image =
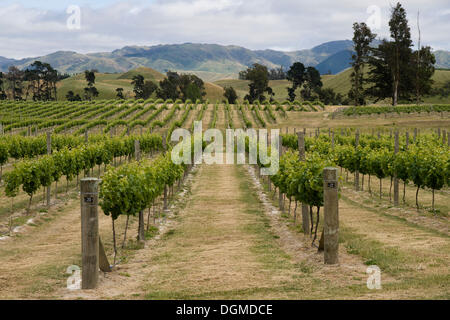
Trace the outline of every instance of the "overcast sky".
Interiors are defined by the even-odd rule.
[[[274,49],[290,51],[309,48],[327,41],[348,39],[352,39],[352,24],[356,21],[369,21],[373,27],[377,27],[376,11],[373,6],[380,8],[380,29],[372,30],[381,37],[387,37],[390,7],[397,1],[351,0],[332,1],[320,0],[309,1],[293,0],[145,0],[128,1],[100,0],[93,1],[79,0],[36,0],[20,1],[0,0],[0,56],[12,58],[34,57],[51,53],[60,50],[70,50],[82,53],[106,51],[111,51],[127,45],[150,45],[192,42],[197,43],[212,43],[243,46],[252,49]],[[417,11],[420,10],[420,24],[423,44],[438,49],[450,50],[450,0],[411,0],[401,2],[407,11],[414,41],[417,42]],[[78,5],[81,13],[80,22],[80,29],[69,29],[66,22],[72,15],[66,11],[72,5]],[[70,19],[71,26],[76,26],[76,19]]]

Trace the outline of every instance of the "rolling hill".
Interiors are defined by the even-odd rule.
[[[124,88],[124,97],[129,98],[134,96],[131,82],[134,75],[140,74],[144,76],[145,80],[150,80],[156,83],[164,78],[165,76],[157,71],[150,68],[141,67],[124,73],[96,73],[96,81],[95,85],[99,92],[99,96],[98,99],[114,99],[116,96],[116,88]],[[86,85],[84,74],[77,74],[58,83],[58,100],[64,100],[68,91],[72,91],[76,94],[83,96],[83,90]],[[222,100],[223,98],[223,89],[216,84],[205,82],[205,89],[207,94],[206,98],[211,101]]]
[[[237,78],[238,72],[255,63],[261,63],[271,68],[283,66],[287,70],[293,62],[300,61],[309,66],[316,66],[334,55],[338,54],[333,60],[335,65],[333,70],[341,71],[348,66],[348,61],[339,60],[340,52],[351,50],[353,45],[352,41],[344,40],[342,41],[333,41],[322,44],[311,49],[288,52],[272,50],[251,50],[234,45],[225,46],[214,44],[196,44],[192,43],[151,46],[129,46],[110,52],[82,54],[70,51],[60,51],[44,56],[17,60],[0,57],[0,71],[6,71],[10,65],[15,65],[21,68],[25,68],[36,60],[49,63],[63,73],[76,74],[88,69],[95,69],[103,73],[111,73],[124,72],[141,67],[148,67],[164,73],[168,70],[196,73],[207,81],[228,78]]]

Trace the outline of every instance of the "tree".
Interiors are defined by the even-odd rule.
[[[368,82],[372,83],[372,86],[367,89],[367,93],[371,96],[375,98],[375,102],[382,99],[388,98],[392,98],[392,105],[396,106],[400,100],[411,102],[414,96],[418,99],[421,94],[425,94],[430,92],[432,82],[431,77],[434,73],[434,69],[433,65],[435,60],[430,48],[424,48],[419,50],[419,52],[413,52],[411,48],[412,44],[409,25],[406,16],[406,12],[399,3],[392,10],[391,19],[389,23],[392,41],[383,40],[379,46],[371,49],[371,54],[368,59],[368,64],[370,65]]]
[[[369,58],[368,63],[370,66],[368,74],[368,82],[372,84],[366,91],[367,94],[375,99],[375,103],[380,100],[387,98],[393,98],[392,75],[390,67],[390,62],[392,55],[393,47],[392,43],[386,40],[382,40],[381,44],[376,48],[371,48],[371,55]]]
[[[6,91],[5,93],[4,86],[4,75],[1,71],[0,74],[0,100],[6,100],[7,98]]]
[[[77,94],[75,95],[73,91],[68,91],[68,93],[66,95],[66,99],[69,101],[82,101],[82,100],[79,94]]]
[[[6,79],[8,80],[10,89],[11,89],[11,96],[12,100],[22,100],[23,90],[23,88],[24,72],[20,70],[16,67],[11,65],[8,69],[8,74],[7,72]]]
[[[149,99],[152,95],[156,91],[158,87],[157,86],[154,82],[150,81],[145,81],[143,88],[143,92],[142,97],[144,99]]]
[[[354,34],[353,39],[355,53],[352,56],[352,65],[353,71],[351,74],[351,81],[352,87],[349,94],[353,101],[355,106],[360,105],[365,105],[364,88],[363,86],[365,81],[364,76],[364,67],[368,60],[370,51],[370,46],[371,42],[375,39],[376,35],[372,33],[369,27],[364,23],[353,23]]]
[[[174,100],[178,99],[180,94],[179,89],[178,91],[179,76],[176,72],[172,72],[168,71],[166,75],[168,76],[160,82],[160,87],[157,91],[157,97],[166,100],[170,99]]]
[[[290,69],[287,73],[287,80],[291,82],[292,82],[292,87],[287,88],[289,97],[289,99],[292,103],[295,100],[296,96],[295,92],[299,86],[301,88],[306,79],[306,70],[304,65],[300,62],[295,62],[290,68]]]
[[[432,77],[435,71],[434,65],[436,61],[434,54],[431,52],[431,48],[428,46],[420,49],[412,54],[412,61],[410,66],[416,68],[416,76],[412,80],[415,91],[416,99],[416,103],[419,104],[422,96],[430,93],[432,89],[433,82]]]
[[[393,40],[393,51],[392,60],[390,66],[392,71],[393,89],[393,105],[396,106],[398,102],[398,93],[400,85],[400,81],[402,70],[406,70],[410,61],[412,43],[411,38],[410,30],[406,16],[406,12],[399,2],[396,7],[392,9],[391,16],[389,23],[391,37]]]
[[[265,66],[255,63],[253,67],[246,69],[246,80],[250,80],[249,89],[249,94],[244,98],[252,104],[255,100],[262,102],[266,99],[264,95],[267,91],[272,97],[274,94],[272,90],[269,86],[269,79],[268,70]]]
[[[279,68],[271,69],[269,72],[269,80],[282,80],[286,79],[286,72],[284,72],[283,67],[281,67]]]
[[[95,81],[95,71],[97,70],[90,70],[92,71],[86,70],[85,73],[85,78],[87,82],[88,86],[84,88],[84,96],[86,100],[90,100],[95,97],[98,97],[99,93],[95,86],[94,87]]]
[[[319,91],[320,89],[323,85],[321,81],[321,76],[318,70],[313,67],[308,67],[306,68],[305,77],[305,81],[302,92],[301,93],[302,96],[305,101],[310,101],[315,99],[316,97],[313,96],[313,93]]]
[[[339,105],[343,104],[343,98],[342,94],[338,93],[337,93],[331,88],[320,88],[316,90],[317,95],[318,93],[319,100],[325,104],[326,105]]]
[[[42,101],[57,100],[57,91],[56,84],[59,79],[58,73],[51,65],[47,63],[43,63],[39,61],[34,61],[25,71],[24,76],[24,80],[28,82],[28,85],[26,97],[27,98],[30,90],[33,95],[32,98],[36,101]]]
[[[135,93],[135,97],[136,99],[140,99],[143,98],[144,86],[144,78],[142,75],[138,74],[133,77],[132,80],[131,84],[134,86],[133,92]]]
[[[121,88],[117,88],[116,91],[116,95],[117,99],[123,100],[124,99],[123,90],[125,89]]]
[[[229,104],[236,104],[236,102],[238,97],[236,92],[234,88],[230,86],[231,87],[225,87],[224,90],[224,96],[227,100]]]
[[[189,99],[193,101],[202,100],[206,93],[203,80],[194,75],[185,74],[179,75],[178,73],[169,71],[166,78],[160,82],[160,87],[156,90],[158,98],[164,99],[165,100],[170,99],[174,100],[179,99],[185,101]]]

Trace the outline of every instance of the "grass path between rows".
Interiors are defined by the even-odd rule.
[[[80,263],[80,235],[79,204],[77,200],[69,201],[66,207],[50,211],[39,225],[30,228],[29,232],[0,244],[0,298],[77,299],[350,299],[449,298],[449,274],[448,270],[449,242],[448,236],[418,227],[407,220],[385,214],[382,208],[365,207],[355,195],[345,190],[340,202],[341,240],[339,265],[327,266],[323,264],[323,255],[311,246],[310,238],[300,233],[286,214],[281,214],[261,197],[263,191],[248,166],[220,165],[200,165],[190,176],[183,196],[179,196],[172,206],[166,222],[159,225],[159,235],[146,242],[145,248],[139,248],[133,240],[129,242],[126,250],[119,255],[120,263],[113,273],[101,275],[99,287],[95,290],[70,291],[65,288],[67,266]],[[383,290],[369,290],[366,286],[366,264],[379,264],[382,270]],[[108,253],[111,253],[110,219],[100,212],[100,231]],[[132,219],[129,240],[136,237],[136,220]],[[118,219],[117,233],[122,236],[124,219]]]

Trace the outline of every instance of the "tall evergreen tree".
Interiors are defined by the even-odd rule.
[[[398,2],[391,12],[391,18],[389,22],[390,32],[393,45],[393,51],[392,60],[390,64],[390,67],[392,71],[393,93],[393,105],[396,106],[398,102],[399,91],[402,71],[408,69],[412,52],[411,49],[412,43],[410,29],[406,15],[406,11]]]
[[[354,23],[353,26],[354,34],[353,38],[354,48],[355,53],[352,56],[352,66],[353,70],[351,74],[351,82],[352,86],[350,91],[348,95],[353,102],[355,106],[365,104],[364,87],[365,78],[364,77],[364,67],[368,60],[370,51],[370,45],[374,39],[375,39],[376,35],[372,33],[369,27],[364,23]]]

